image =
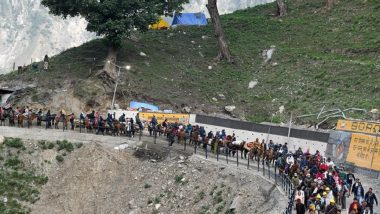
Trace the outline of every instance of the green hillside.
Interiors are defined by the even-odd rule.
[[[152,31],[145,34],[136,34],[132,40],[126,41],[118,59],[120,65],[132,64],[132,70],[126,74],[123,70],[122,83],[116,99],[125,104],[132,99],[153,102],[164,107],[170,107],[177,110],[184,106],[191,106],[193,111],[207,113],[222,112],[226,105],[236,105],[235,115],[254,121],[270,121],[272,113],[277,112],[280,106],[284,105],[286,113],[275,115],[274,122],[287,121],[291,112],[298,115],[318,112],[324,104],[328,108],[343,108],[352,107],[370,109],[380,107],[380,1],[368,0],[359,0],[341,1],[330,11],[323,10],[324,0],[312,0],[304,1],[288,1],[289,15],[280,19],[274,16],[276,10],[275,3],[236,12],[222,17],[222,23],[235,60],[235,64],[215,63],[213,59],[217,53],[217,44],[214,38],[211,23],[206,27],[183,27],[165,31]],[[79,47],[71,49],[51,59],[52,71],[35,73],[27,72],[21,74],[13,73],[0,77],[0,81],[8,81],[14,79],[37,82],[39,90],[31,92],[35,102],[47,95],[41,94],[47,88],[60,87],[64,80],[73,86],[75,95],[81,97],[82,101],[95,100],[101,104],[100,94],[112,97],[112,89],[99,87],[104,83],[88,70],[103,65],[107,50],[103,40],[94,40]],[[272,60],[265,64],[261,52],[273,45],[276,47]],[[257,80],[258,84],[252,89],[248,89],[249,81]],[[221,99],[217,94],[224,94],[226,99]],[[96,58],[95,64],[88,58]],[[144,52],[147,56],[140,56],[140,52]]]

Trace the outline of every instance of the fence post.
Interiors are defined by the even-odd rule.
[[[271,175],[270,170],[270,164],[269,162],[268,169],[268,174],[269,180]]]
[[[239,165],[239,160],[238,156],[239,158],[238,150],[236,151],[237,163],[237,168]]]
[[[225,151],[227,164],[228,164],[228,147],[225,147]]]
[[[258,157],[258,169],[257,167],[259,173],[260,170],[259,168],[260,166],[260,157]]]
[[[217,154],[216,153],[217,157],[217,161],[219,161],[219,144],[217,142],[214,144],[214,148],[216,146]],[[215,145],[215,144],[216,144],[216,145]]]
[[[208,157],[208,150],[207,152],[208,148],[207,150],[207,145],[206,143],[205,149],[206,149],[205,153],[206,155],[206,160]]]
[[[250,153],[249,151],[248,156],[247,169],[249,169],[250,159]]]
[[[263,168],[263,175],[265,178],[265,167],[264,158],[262,162]]]
[[[154,129],[154,144],[156,144],[157,133]]]
[[[195,143],[194,145],[194,153],[196,154],[197,149],[197,145]]]
[[[277,163],[275,163],[274,170],[275,182],[276,187],[277,185]]]

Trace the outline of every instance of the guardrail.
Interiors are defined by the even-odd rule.
[[[294,203],[295,197],[295,189],[290,179],[286,174],[279,170],[276,161],[268,163],[267,160],[260,159],[260,156],[255,160],[253,157],[251,160],[251,154],[249,153],[244,154],[241,150],[234,150],[227,147],[221,147],[220,148],[218,144],[216,149],[207,144],[198,144],[200,143],[188,144],[185,139],[183,146],[184,151],[191,149],[194,154],[204,155],[206,159],[213,158],[218,161],[224,161],[228,164],[236,164],[236,167],[247,167],[248,170],[257,170],[257,172],[262,172],[262,175],[267,178],[274,181],[275,185],[283,189],[288,199],[287,207],[284,209],[283,214],[291,214]],[[157,133],[153,133],[153,143],[156,143],[157,139]],[[167,138],[169,145],[174,143],[174,139]],[[179,144],[178,141],[175,144]]]

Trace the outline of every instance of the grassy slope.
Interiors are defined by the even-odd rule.
[[[225,63],[213,64],[212,60],[216,55],[217,47],[213,37],[211,25],[203,28],[196,27],[182,28],[166,31],[153,31],[143,35],[137,35],[139,41],[127,41],[119,56],[119,64],[131,64],[134,68],[127,74],[123,74],[122,79],[127,83],[122,85],[120,90],[128,97],[123,99],[138,98],[179,107],[183,104],[189,105],[205,112],[221,111],[226,104],[236,105],[238,114],[250,120],[259,121],[270,121],[270,115],[284,104],[287,113],[292,112],[298,114],[318,112],[325,103],[329,107],[354,107],[370,109],[380,107],[380,64],[378,60],[380,56],[380,24],[380,2],[360,0],[341,1],[331,12],[321,9],[324,1],[320,0],[299,1],[289,1],[289,16],[282,19],[274,18],[275,4],[270,4],[236,12],[222,17],[222,21],[232,52],[235,56],[236,64],[230,65]],[[77,79],[75,86],[76,94],[81,94],[88,99],[97,95],[79,79],[87,78],[91,63],[86,62],[85,58],[97,57],[97,65],[105,58],[106,48],[101,40],[95,40],[80,47],[69,50],[52,59],[53,70],[50,74],[40,73],[32,77],[27,73],[21,74],[21,79],[32,79],[40,77],[50,77],[55,79],[47,82],[38,80],[41,87],[56,87],[60,79]],[[277,48],[271,63],[263,64],[261,51],[268,48],[274,44]],[[256,79],[259,83],[254,89],[248,90],[248,82]],[[288,114],[275,116],[274,121],[287,121]],[[212,101],[213,96],[218,98],[218,93],[224,93],[226,100]],[[13,73],[0,79],[16,78]],[[138,56],[140,51],[145,52],[149,57]],[[97,79],[90,75],[90,79],[100,83]],[[272,62],[277,62],[278,66],[271,66]],[[214,65],[212,70],[206,69],[210,65]]]

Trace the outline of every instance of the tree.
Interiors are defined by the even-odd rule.
[[[219,53],[216,59],[220,60],[224,59],[228,61],[229,62],[233,62],[233,61],[223,30],[221,24],[220,17],[217,6],[217,0],[208,0],[208,4],[206,6],[209,12],[212,22],[214,29],[215,37],[217,38],[219,46]]]
[[[285,2],[285,0],[276,0],[277,6],[277,15],[281,17],[284,16],[288,15],[287,14],[287,10]]]
[[[135,29],[139,30],[141,32],[147,31],[149,25],[157,21],[159,16],[170,14],[174,11],[182,10],[182,5],[189,0],[105,0],[42,0],[41,4],[44,6],[49,8],[51,14],[62,17],[63,18],[81,16],[88,22],[86,29],[91,32],[95,32],[99,36],[104,36],[108,43],[109,49],[105,64],[104,69],[112,78],[116,78],[116,72],[114,66],[110,63],[106,63],[109,61],[115,63],[116,61],[118,50],[121,46],[123,41],[131,35]]]

